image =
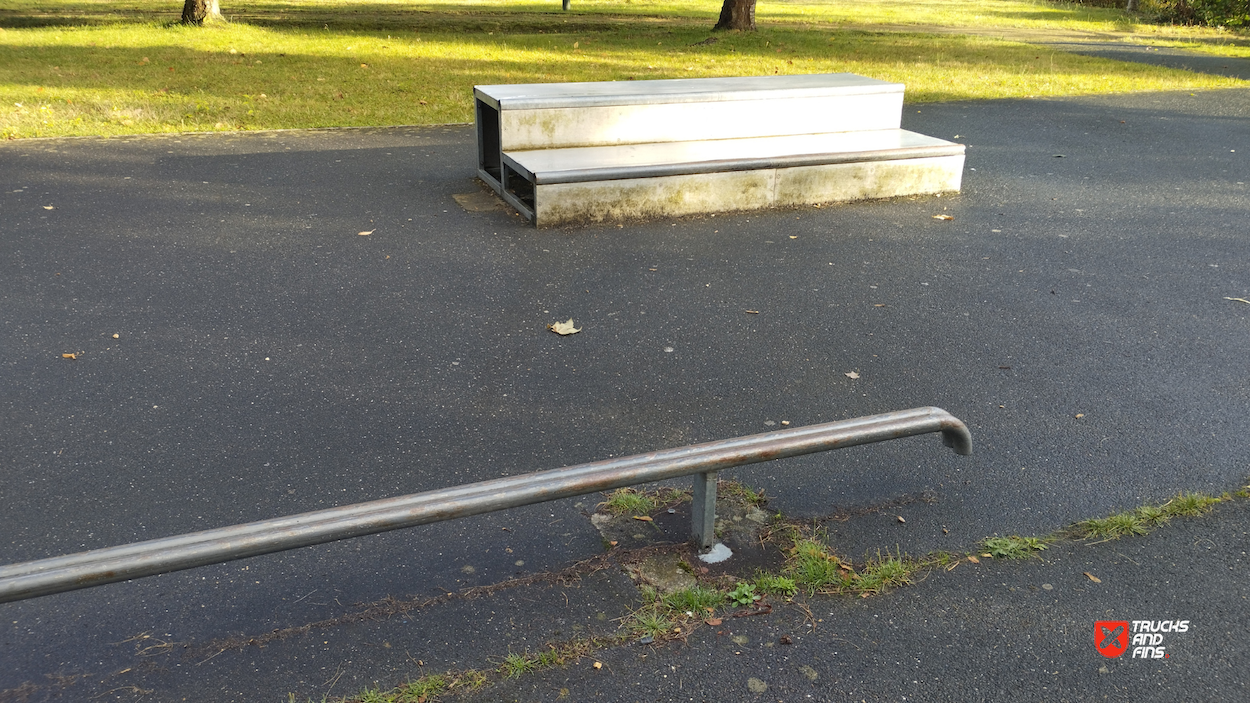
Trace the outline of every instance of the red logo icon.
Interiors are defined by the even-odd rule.
[[[1128,648],[1129,636],[1129,621],[1095,621],[1094,626],[1094,643],[1099,653],[1108,658],[1116,658],[1123,654]]]

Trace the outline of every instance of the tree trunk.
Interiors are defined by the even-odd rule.
[[[183,24],[203,25],[206,21],[221,19],[219,0],[185,0],[181,20]]]
[[[729,30],[756,31],[755,14],[756,0],[724,0],[721,12],[714,30]]]

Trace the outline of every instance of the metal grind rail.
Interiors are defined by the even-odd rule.
[[[971,454],[971,436],[964,423],[940,408],[926,407],[773,432],[549,470],[391,498],[0,567],[0,603],[15,601],[398,529],[618,488],[694,475],[693,537],[704,549],[713,545],[717,471],[737,466],[923,434],[941,433],[944,444],[962,455]]]

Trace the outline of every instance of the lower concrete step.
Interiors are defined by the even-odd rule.
[[[694,214],[958,191],[963,168],[965,146],[899,129],[854,132],[503,152],[502,183],[487,178],[513,206],[539,226],[595,221]]]

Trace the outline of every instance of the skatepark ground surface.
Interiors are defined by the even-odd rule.
[[[972,553],[990,535],[1036,535],[1192,490],[1217,495],[1246,486],[1250,265],[1246,240],[1250,91],[1230,90],[906,106],[903,128],[969,145],[962,194],[538,231],[492,201],[473,179],[474,129],[467,125],[12,142],[0,146],[0,456],[5,467],[0,562],[11,563],[635,453],[920,406],[939,405],[969,424],[975,454],[961,458],[928,436],[733,469],[726,476],[765,490],[768,511],[798,519],[847,515],[826,525],[833,550],[855,561],[883,551]],[[498,682],[469,696],[474,700],[1244,700],[1250,676],[1247,501],[1236,498],[1148,535],[1095,544],[1066,540],[1028,561],[966,563],[872,598],[810,596],[664,644],[615,646],[568,665]],[[532,652],[577,635],[612,633],[640,596],[619,568],[439,599],[439,595],[562,570],[605,550],[588,514],[603,497],[587,496],[0,606],[0,701],[321,701],[442,671],[495,667],[508,653]],[[1188,632],[1168,636],[1166,659],[1104,658],[1093,645],[1095,620],[1189,620]],[[582,332],[562,338],[546,326],[572,317]]]

